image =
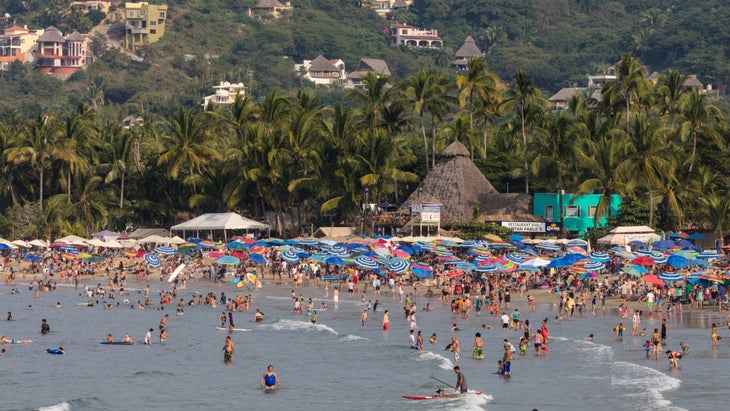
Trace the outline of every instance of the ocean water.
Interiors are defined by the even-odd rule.
[[[628,329],[623,341],[616,340],[610,329],[620,321],[611,311],[555,322],[556,307],[548,304],[538,306],[536,313],[528,313],[526,304],[515,305],[534,326],[549,316],[550,340],[548,357],[515,356],[510,379],[494,374],[505,337],[517,346],[519,331],[502,331],[497,318],[483,316],[460,320],[452,318],[449,308],[432,299],[433,312],[417,312],[417,322],[426,342],[426,352],[408,349],[408,325],[398,301],[381,295],[377,313],[371,313],[367,328],[359,325],[363,302],[341,296],[340,309],[318,310],[318,324],[308,323],[306,315],[293,315],[286,290],[278,290],[278,296],[254,295],[254,306],[267,314],[264,324],[254,324],[252,312],[233,313],[236,327],[251,330],[232,333],[236,348],[231,366],[223,363],[222,347],[228,331],[216,330],[222,309],[203,306],[185,307],[185,316],[175,317],[175,308],[136,310],[123,303],[119,308],[83,307],[73,305],[88,300],[71,287],[62,287],[37,299],[23,286],[19,295],[9,295],[10,287],[0,286],[0,312],[3,318],[12,310],[15,322],[0,321],[0,333],[9,338],[34,340],[32,344],[0,345],[8,351],[0,360],[3,382],[0,410],[109,410],[132,409],[162,410],[239,409],[243,406],[251,409],[354,410],[398,409],[403,410],[555,410],[576,409],[607,410],[725,410],[730,343],[724,315],[710,312],[690,313],[669,320],[669,347],[678,350],[680,340],[691,344],[691,353],[680,361],[680,370],[672,370],[663,355],[656,361],[647,358],[641,345],[648,337],[630,337],[630,320],[622,319]],[[457,322],[461,331],[454,333],[462,344],[460,365],[471,389],[483,391],[486,395],[453,399],[418,401],[403,399],[402,395],[433,395],[436,389],[455,382],[453,356],[443,349],[451,337],[450,325]],[[169,312],[167,344],[148,347],[141,344],[148,328],[158,329],[159,320]],[[258,383],[267,365],[272,364],[281,378],[281,391],[263,394]],[[224,292],[231,298],[239,290],[228,286],[216,288],[204,283],[192,284],[178,295],[187,301],[194,290]],[[109,332],[118,340],[127,332],[139,343],[133,346],[108,346],[99,344]],[[485,360],[472,360],[470,353],[475,332],[481,332],[485,342]],[[716,322],[723,337],[717,350],[710,349],[709,323]],[[380,325],[383,310],[390,309],[391,329],[384,333]],[[314,297],[317,308],[324,290],[303,289],[304,297]],[[50,336],[37,334],[42,318],[47,318],[52,330]],[[660,318],[643,318],[643,328],[660,327]],[[63,346],[67,355],[49,355],[44,350]],[[428,337],[435,331],[438,344],[428,344]],[[133,301],[143,298],[135,294],[126,298]],[[421,308],[428,300],[415,298]],[[495,326],[491,330],[481,328],[482,323]],[[596,335],[592,343],[587,338],[589,333]],[[160,286],[152,283],[153,292]]]

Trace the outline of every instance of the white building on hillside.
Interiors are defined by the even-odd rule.
[[[243,83],[233,84],[222,80],[218,86],[214,86],[215,94],[204,97],[203,107],[207,107],[209,103],[225,105],[234,103],[237,95],[245,95],[245,87]]]

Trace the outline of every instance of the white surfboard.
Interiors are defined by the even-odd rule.
[[[184,270],[185,266],[185,264],[180,264],[172,273],[168,279],[168,283],[172,283],[179,274]]]

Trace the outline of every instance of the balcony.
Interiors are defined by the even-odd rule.
[[[132,27],[127,27],[127,29],[129,33],[138,34],[147,34],[148,32],[148,28]]]

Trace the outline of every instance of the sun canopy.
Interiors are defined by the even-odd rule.
[[[207,213],[186,222],[171,227],[171,231],[178,232],[193,232],[207,230],[262,230],[269,229],[269,225],[244,217],[236,213]]]

